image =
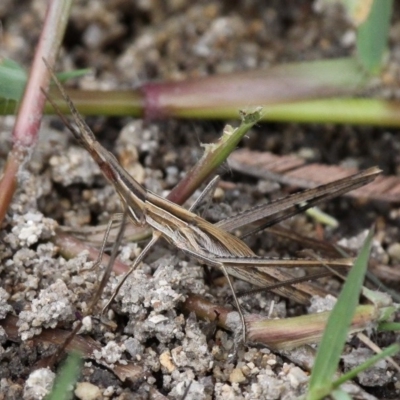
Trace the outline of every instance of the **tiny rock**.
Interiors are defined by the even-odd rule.
[[[176,368],[172,360],[171,355],[169,351],[164,351],[160,356],[159,361],[160,359],[160,364],[170,373],[172,373]]]
[[[229,381],[232,383],[241,383],[247,380],[240,368],[235,368],[235,370],[234,368],[230,374],[229,379]]]
[[[88,382],[79,382],[76,386],[74,393],[77,398],[81,400],[97,400],[102,398],[102,393],[99,387]]]
[[[394,261],[400,261],[400,243],[395,243],[389,246],[387,251],[389,255],[393,260]]]

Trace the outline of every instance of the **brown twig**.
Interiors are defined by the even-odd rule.
[[[248,332],[248,341],[266,345],[270,348],[276,350],[286,350],[306,344],[314,343],[318,342],[322,335],[330,312],[324,312],[316,314],[311,314],[298,317],[272,320],[257,314],[249,314],[245,315],[247,334]],[[213,303],[198,295],[190,294],[182,306],[183,310],[189,313],[194,312],[197,317],[211,321],[216,321],[219,326],[225,329],[234,330],[238,317],[236,312],[229,309]],[[352,322],[350,332],[355,332],[360,331],[371,325],[372,322],[376,321],[378,314],[377,308],[374,305],[358,306]]]

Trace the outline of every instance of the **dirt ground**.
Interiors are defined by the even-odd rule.
[[[94,356],[84,362],[75,398],[152,399],[233,399],[292,399],[305,392],[308,376],[299,354],[277,354],[263,346],[251,345],[239,348],[236,359],[232,358],[237,337],[213,324],[182,313],[180,306],[190,292],[202,295],[224,305],[229,293],[227,285],[219,285],[219,271],[209,271],[161,242],[121,290],[108,316],[117,324],[113,328],[102,324],[97,314],[85,320],[83,333],[94,350]],[[338,7],[320,12],[317,1],[201,1],[176,0],[167,2],[158,1],[103,0],[91,2],[75,1],[57,69],[91,68],[94,72],[75,83],[82,88],[131,88],[149,80],[166,80],[264,68],[284,62],[342,57],[354,54],[354,31]],[[90,301],[97,279],[96,271],[81,271],[92,264],[85,252],[72,260],[63,257],[53,239],[58,226],[72,227],[74,235],[85,233],[88,241],[93,239],[94,227],[107,223],[113,213],[120,211],[119,199],[90,157],[63,128],[56,117],[46,117],[42,124],[40,140],[29,164],[21,175],[19,187],[0,233],[0,319],[12,314],[18,316],[13,335],[0,325],[0,399],[39,399],[53,378],[52,372],[41,369],[33,373],[55,349],[54,341],[45,340],[43,334],[69,332]],[[214,142],[221,134],[224,123],[215,121],[171,120],[153,122],[123,118],[105,118],[100,116],[86,119],[101,143],[116,154],[128,171],[153,192],[165,196],[203,153],[200,144]],[[396,175],[400,167],[398,129],[346,126],[263,123],[254,128],[241,146],[277,154],[295,154],[310,161],[363,168],[378,165],[387,174]],[[376,222],[380,263],[399,269],[399,209],[394,205],[337,199],[322,208],[340,221],[339,228],[322,231],[323,237],[333,240],[355,238]],[[46,7],[44,1],[3,1],[0,7],[2,26],[2,56],[10,58],[29,68]],[[218,198],[206,216],[213,222],[255,204],[286,195],[289,189],[271,182],[232,172],[226,164],[221,170],[223,182]],[[386,361],[358,380],[356,398],[399,398],[398,374]],[[268,315],[273,301],[275,315],[281,317],[303,314],[307,309],[269,293],[253,295],[243,306],[246,311]],[[263,234],[247,241],[256,253],[265,256],[295,256],[299,246]],[[11,143],[14,116],[0,118],[0,168],[4,165]],[[399,12],[397,7],[392,24],[389,62],[395,65],[400,53]],[[312,236],[322,235],[319,227],[305,216],[297,216],[288,223],[291,228]],[[373,354],[355,338],[346,350],[345,365]],[[120,260],[130,264],[145,244],[124,241],[120,249]],[[120,278],[112,276],[106,288],[98,312],[111,295]],[[396,340],[394,335],[372,335],[373,340],[383,347]],[[332,290],[340,288],[339,281],[325,280]],[[246,290],[251,286],[235,281],[236,290]],[[381,96],[396,96],[386,87]],[[395,290],[399,283],[393,279],[387,283]],[[127,365],[126,379],[121,371]]]

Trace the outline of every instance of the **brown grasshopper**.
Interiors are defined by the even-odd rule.
[[[59,90],[68,105],[77,128],[70,124],[49,96],[45,94],[59,116],[78,141],[90,154],[99,166],[103,174],[114,187],[119,195],[128,216],[132,223],[138,226],[149,225],[153,231],[153,236],[137,258],[128,273],[124,276],[106,307],[108,306],[129,274],[138,266],[155,242],[161,237],[186,254],[209,266],[221,268],[228,281],[233,294],[234,293],[230,275],[248,282],[259,287],[273,285],[280,281],[293,280],[291,275],[277,268],[282,267],[316,266],[327,265],[331,267],[348,267],[352,265],[352,259],[323,260],[278,259],[259,258],[242,240],[228,232],[256,221],[259,226],[257,230],[262,229],[298,213],[322,201],[352,190],[373,180],[381,171],[377,168],[371,168],[346,178],[312,189],[301,192],[259,207],[253,208],[217,224],[212,224],[194,213],[147,190],[123,169],[115,157],[100,144],[71,101],[50,67],[46,63]],[[311,295],[318,294],[325,295],[325,292],[308,283],[299,283],[294,287],[282,287],[278,284],[274,292],[302,303],[306,303]],[[236,296],[234,298],[242,321],[243,335],[245,339],[245,321]]]

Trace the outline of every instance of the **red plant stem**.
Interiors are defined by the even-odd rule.
[[[182,118],[213,118],[224,119],[237,117],[239,109],[251,106],[262,106],[265,110],[264,119],[286,121],[285,114],[291,114],[291,120],[317,121],[320,113],[328,121],[333,105],[319,106],[318,102],[310,105],[313,100],[354,94],[369,81],[362,73],[356,60],[351,58],[338,59],[277,65],[268,69],[217,75],[179,81],[151,82],[143,84],[140,88],[128,91],[84,91],[69,89],[68,93],[79,111],[85,115],[128,115],[156,119],[173,117]],[[384,105],[366,105],[380,115],[393,119],[393,112]],[[55,99],[62,112],[69,112],[63,100],[56,94]],[[339,119],[343,111],[339,104],[340,110],[336,112],[335,118]],[[347,117],[350,123],[354,111]],[[48,113],[53,111],[51,107],[47,107]],[[365,119],[364,113],[359,119]],[[315,107],[318,111],[316,117]],[[352,104],[357,109],[357,104]],[[301,108],[301,112],[295,111]]]
[[[48,88],[50,78],[49,74],[43,62],[44,57],[50,65],[54,64],[56,57],[59,48],[63,37],[72,0],[50,0],[43,27],[35,54],[29,77],[22,101],[18,111],[16,121],[12,135],[13,147],[8,157],[3,176],[0,182],[0,224],[4,218],[17,186],[18,174],[25,163],[29,160],[37,141],[45,100],[45,99],[39,88]]]
[[[306,98],[295,101],[260,103],[264,111],[261,121],[279,122],[347,124],[365,126],[400,127],[400,101],[355,97],[350,97],[310,99]],[[140,89],[107,91],[101,90],[82,90],[66,89],[69,95],[80,113],[86,116],[94,115],[113,116],[121,117],[125,116],[142,118],[145,113],[148,119],[150,117],[145,108],[146,98]],[[218,120],[237,119],[239,109],[249,106],[249,102],[238,105],[225,104],[221,102],[218,106],[214,104],[208,108],[196,108],[196,104],[167,113],[162,110],[162,104],[156,107],[160,109],[155,113],[154,118],[165,118],[214,119]],[[16,102],[10,101],[0,109],[0,115],[6,115],[13,114]],[[56,104],[63,113],[69,113],[65,104],[55,95]],[[46,104],[46,113],[54,114],[50,104]],[[174,87],[179,91],[179,83],[177,82]],[[203,97],[203,93],[198,94],[199,98]]]
[[[264,106],[299,100],[321,98],[350,94],[364,85],[366,81],[356,60],[350,58],[327,60],[279,65],[265,70],[217,75],[177,82],[153,82],[145,84],[140,88],[145,99],[145,118],[163,118],[172,116],[183,117],[187,114],[197,115],[217,113],[223,115],[232,108],[240,109],[246,106]]]

